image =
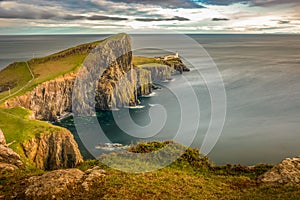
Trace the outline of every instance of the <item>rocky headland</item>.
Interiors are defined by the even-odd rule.
[[[78,71],[72,72],[42,83],[31,90],[20,96],[17,96],[5,102],[5,107],[10,108],[19,106],[32,110],[36,119],[47,121],[55,121],[67,113],[72,111],[72,105],[74,110],[81,109],[88,109],[93,106],[97,109],[105,110],[114,109],[126,106],[136,106],[139,102],[138,97],[144,95],[149,95],[152,91],[153,82],[158,82],[171,79],[172,72],[171,67],[175,65],[164,61],[165,65],[153,63],[138,67],[133,67],[132,61],[131,40],[129,36],[125,34],[120,34],[102,41],[97,47],[91,48],[89,44],[88,47],[80,46],[85,51],[91,51]],[[74,87],[82,91],[82,96],[72,97]],[[76,77],[86,81],[84,83],[75,85]],[[95,98],[95,105],[89,106],[90,98]],[[180,60],[180,62],[182,64],[181,68],[188,70]],[[90,94],[85,92],[90,90]]]
[[[126,34],[118,34],[97,43],[84,44],[40,59],[28,62],[33,64],[38,62],[42,65],[53,60],[62,60],[62,62],[70,56],[77,55],[87,55],[83,62],[77,69],[73,69],[69,72],[53,78],[36,85],[24,93],[11,98],[4,102],[5,109],[9,109],[21,107],[29,110],[30,114],[26,119],[31,120],[56,121],[72,112],[81,111],[76,114],[88,115],[92,113],[88,112],[93,109],[107,110],[130,106],[135,106],[139,104],[138,97],[151,94],[155,87],[154,83],[170,80],[174,69],[174,62],[184,65],[180,59],[171,62],[165,61],[159,64],[155,63],[149,63],[139,66],[133,66],[133,57],[130,37]],[[83,161],[80,152],[71,132],[65,129],[49,129],[49,131],[37,131],[34,136],[25,140],[19,145],[23,156],[31,162],[36,167],[41,169],[50,170],[74,167]],[[95,104],[90,104],[91,100],[95,100]],[[37,73],[34,76],[39,77]],[[77,92],[74,96],[74,90]]]

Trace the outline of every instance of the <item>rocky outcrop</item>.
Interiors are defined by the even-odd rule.
[[[137,71],[136,69],[137,75],[137,96],[147,95],[152,93],[153,84],[152,81],[152,75],[150,71],[149,70],[139,69]]]
[[[280,185],[289,184],[293,185],[300,184],[300,155],[299,157],[293,158],[288,158],[284,160],[279,164],[275,166],[271,169],[261,176],[260,176],[258,181],[260,184],[275,185]]]
[[[96,99],[95,105],[96,109],[105,110],[115,109],[117,108],[129,106],[134,106],[138,104],[138,95],[146,95],[151,93],[151,86],[152,82],[151,77],[146,71],[139,71],[133,68],[132,61],[131,40],[129,36],[125,34],[120,34],[105,41],[94,50],[85,61],[77,76],[75,93],[75,98],[73,98],[73,111],[79,111],[79,114],[84,114],[90,110],[93,105],[90,100]],[[139,89],[140,84],[143,88]]]
[[[20,159],[20,156],[15,152],[7,146],[5,138],[3,133],[0,129],[0,174],[4,173],[8,171],[12,171],[24,166],[24,165]]]
[[[150,71],[151,73],[151,78],[154,83],[160,82],[168,80],[172,79],[171,78],[172,70],[169,66],[165,65],[158,64],[152,63],[154,64],[150,64],[140,65],[139,68]]]
[[[43,133],[36,137],[23,143],[23,149],[26,157],[33,161],[34,165],[39,168],[47,170],[51,170],[63,168],[71,168],[77,165],[83,161],[77,144],[74,139],[72,134],[68,130],[59,130],[59,129],[55,132],[47,133]]]
[[[40,176],[35,176],[28,179],[29,185],[25,191],[25,196],[30,199],[55,199],[55,195],[61,195],[69,190],[70,191],[80,187],[86,191],[89,191],[91,186],[98,180],[105,177],[105,171],[96,167],[85,172],[83,172],[78,169],[73,169],[59,170],[48,172]]]
[[[190,70],[182,61],[180,58],[173,58],[175,59],[167,60],[163,60],[160,62],[164,63],[164,64],[169,66],[173,69],[180,72],[181,73],[185,72],[189,72]]]

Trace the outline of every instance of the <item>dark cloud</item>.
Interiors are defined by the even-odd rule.
[[[227,18],[213,18],[212,21],[229,21],[229,19]]]
[[[37,8],[28,6],[24,7],[20,6],[19,7],[15,7],[13,8],[7,9],[0,7],[0,18],[4,18],[9,19],[9,18],[22,19],[46,19],[67,20],[81,20],[79,19],[96,20],[102,21],[109,20],[116,21],[127,20],[127,18],[118,17],[114,17],[102,15],[94,15],[90,16],[76,15],[60,15],[55,12],[50,12],[42,9],[38,10]]]
[[[108,20],[117,21],[121,21],[128,20],[128,18],[116,17],[107,16],[103,15],[94,15],[90,16],[76,15],[66,15],[62,17],[60,17],[64,20],[78,20],[82,19],[93,20],[105,21]]]
[[[129,20],[126,18],[118,17],[114,17],[99,15],[94,15],[89,17],[88,17],[85,19],[92,20],[111,20],[116,21]]]
[[[132,4],[131,3],[137,4],[152,5],[160,6],[166,8],[174,8],[172,9],[179,8],[202,8],[204,7],[191,0],[110,0],[108,1],[115,2],[119,2]]]
[[[187,18],[176,16],[175,17],[169,18],[137,18],[134,20],[139,21],[147,22],[156,21],[189,21],[189,19]]]
[[[277,23],[280,24],[289,24],[291,22],[287,20],[281,20]]]
[[[62,19],[67,20],[78,20],[86,18],[85,16],[79,15],[66,15],[62,17]]]
[[[28,7],[11,8],[7,9],[3,7],[0,7],[0,18],[11,18],[30,19],[49,19],[55,17],[55,14],[52,13],[44,10],[31,9]]]

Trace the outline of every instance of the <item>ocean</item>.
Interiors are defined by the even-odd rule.
[[[191,57],[185,63],[193,70],[182,75],[174,75],[172,81],[160,83],[162,90],[155,90],[151,97],[140,98],[142,107],[129,110],[130,117],[139,127],[147,127],[151,122],[151,109],[164,107],[166,115],[166,122],[159,131],[155,126],[155,135],[151,134],[151,129],[146,129],[150,132],[131,135],[128,131],[136,132],[132,127],[118,127],[120,121],[123,125],[124,116],[128,116],[128,110],[123,110],[111,112],[105,111],[97,113],[98,121],[106,135],[112,142],[126,144],[134,143],[147,140],[172,140],[181,126],[180,121],[185,115],[184,130],[187,139],[192,137],[191,147],[201,149],[206,134],[210,124],[210,120],[214,109],[218,110],[218,106],[214,107],[211,98],[210,86],[215,87],[214,76],[209,78],[208,83],[204,75],[211,65],[215,65],[223,81],[226,94],[226,101],[221,101],[226,107],[226,118],[219,138],[216,138],[216,143],[208,154],[210,160],[217,164],[238,163],[248,165],[252,165],[260,163],[276,163],[287,157],[294,157],[299,155],[300,129],[300,35],[187,35],[199,45],[200,51],[191,48],[189,44],[175,38],[169,49],[180,54],[190,48]],[[44,56],[79,44],[102,39],[108,35],[62,35],[52,36],[0,36],[0,70],[13,61],[23,61],[31,58]],[[133,38],[134,55],[157,56],[167,53],[167,50],[158,48],[164,37],[172,37],[174,36],[136,35]],[[190,136],[196,130],[189,130],[195,122],[193,110],[197,114],[198,110],[192,102],[192,97],[187,96],[183,106],[174,90],[183,92],[178,95],[184,95],[187,85],[192,87],[195,93],[196,100],[199,106],[199,122],[195,137]],[[68,118],[61,121],[60,125],[69,128],[78,139],[76,128],[72,122],[72,118]],[[182,113],[181,106],[191,113]],[[149,47],[142,50],[144,42]],[[86,134],[95,130],[90,129]],[[188,84],[181,83],[185,80]],[[150,45],[146,41],[151,41]]]

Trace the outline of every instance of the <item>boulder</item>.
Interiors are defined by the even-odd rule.
[[[20,160],[20,156],[10,148],[8,147],[7,147],[5,138],[3,133],[0,129],[0,174],[4,173],[8,171],[12,171],[15,170],[24,165],[22,161]]]
[[[45,173],[41,176],[35,176],[28,179],[28,183],[29,185],[25,191],[26,198],[31,199],[41,199],[45,198],[46,199],[51,198],[55,199],[57,195],[61,195],[65,192],[69,190],[74,190],[75,188],[82,187],[84,190],[89,191],[92,184],[96,182],[100,178],[105,177],[105,171],[96,167],[83,172],[78,169],[73,169],[57,170]]]
[[[300,184],[300,155],[299,157],[293,158],[289,158],[285,159],[279,164],[275,166],[271,169],[261,176],[259,177],[258,181],[260,184],[275,185],[286,185],[284,184],[295,185]]]

